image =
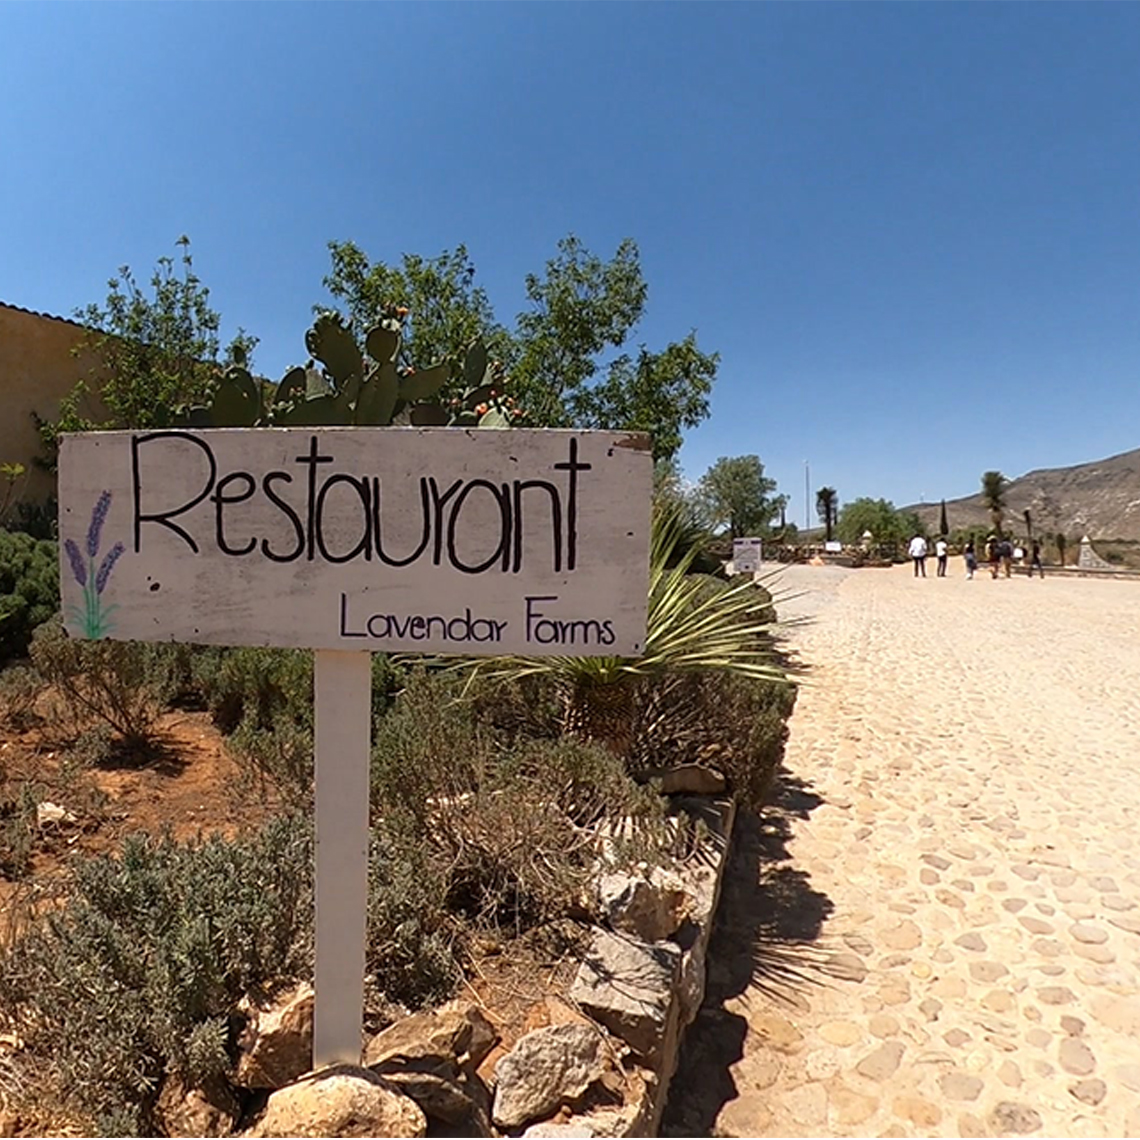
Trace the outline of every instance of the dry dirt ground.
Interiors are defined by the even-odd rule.
[[[1140,591],[1137,581],[966,579],[957,558],[948,577],[915,580],[909,568],[849,571],[831,567],[790,567],[778,588],[802,593],[780,606],[781,616],[809,619],[788,633],[788,648],[807,670],[791,725],[785,769],[769,810],[739,830],[713,950],[707,1001],[686,1042],[666,1121],[667,1133],[736,1136],[1140,1136]]]

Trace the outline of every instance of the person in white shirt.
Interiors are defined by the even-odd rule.
[[[944,537],[939,537],[935,545],[935,549],[937,560],[937,576],[942,577],[946,576],[948,559],[948,547]]]
[[[910,542],[908,551],[914,562],[914,576],[926,578],[925,567],[925,561],[927,554],[927,544],[925,538],[916,534]]]

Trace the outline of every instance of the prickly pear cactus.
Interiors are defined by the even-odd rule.
[[[364,338],[364,352],[339,314],[320,314],[304,338],[311,357],[306,367],[292,367],[277,385],[263,383],[252,376],[241,361],[225,371],[206,406],[157,410],[160,422],[199,427],[387,425],[508,427],[523,414],[503,392],[506,376],[500,361],[489,361],[486,347],[478,340],[468,347],[461,365],[443,362],[418,370],[401,361],[402,323],[408,310],[391,306]],[[454,380],[462,381],[463,392],[442,404],[439,394]]]

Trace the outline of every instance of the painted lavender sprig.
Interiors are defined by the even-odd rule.
[[[86,538],[86,562],[77,544],[70,538],[65,540],[64,547],[74,580],[83,589],[84,605],[82,610],[77,606],[70,607],[69,616],[80,626],[86,638],[97,639],[106,635],[112,628],[111,615],[117,607],[104,607],[101,598],[115,565],[124,552],[124,545],[119,541],[107,552],[97,570],[96,561],[101,543],[102,530],[112,502],[112,493],[104,489],[93,508]]]
[[[125,548],[122,542],[117,542],[105,557],[96,576],[95,585],[97,596],[102,594],[112,571],[116,563],[123,553]]]
[[[65,548],[75,580],[81,587],[86,585],[87,577],[87,569],[79,549],[75,542],[70,538],[65,540]]]
[[[93,510],[87,535],[86,545],[88,555],[92,560],[97,556],[99,548],[102,528],[110,508],[112,497],[109,491],[103,490]]]

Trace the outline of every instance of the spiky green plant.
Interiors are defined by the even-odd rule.
[[[998,538],[1002,538],[1002,525],[1004,512],[1006,505],[1006,490],[1008,486],[1008,479],[999,471],[993,470],[984,472],[982,476],[982,496],[984,504],[990,512],[994,530]]]
[[[509,656],[462,663],[474,675],[509,681],[540,674],[556,682],[564,701],[564,729],[575,736],[602,744],[623,757],[630,755],[634,722],[634,689],[645,679],[669,673],[723,670],[758,680],[787,682],[791,680],[777,662],[767,638],[774,621],[770,595],[751,581],[730,585],[690,572],[699,548],[691,547],[677,555],[683,529],[672,511],[659,511],[654,514],[650,555],[649,600],[645,652],[639,657],[598,656],[586,658]]]

